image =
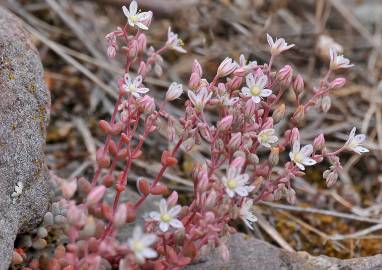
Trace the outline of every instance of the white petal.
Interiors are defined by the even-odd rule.
[[[253,228],[251,224],[248,220],[244,220],[245,223],[247,227],[251,229],[252,231],[253,229]]]
[[[307,144],[309,145],[306,145],[303,147],[302,148],[300,151],[301,154],[305,156],[310,156],[312,154],[313,150],[313,146],[311,144]]]
[[[256,81],[256,85],[260,88],[261,88],[261,89],[265,87],[268,81],[268,79],[266,75],[262,75],[258,77]]]
[[[354,139],[356,142],[360,144],[361,143],[365,141],[366,137],[364,134],[359,134],[355,136]]]
[[[159,224],[159,228],[164,232],[168,232],[167,231],[169,228],[169,224],[167,223],[162,222]]]
[[[293,144],[293,148],[292,152],[294,153],[298,153],[300,150],[300,144],[299,140],[295,140]]]
[[[247,75],[246,78],[246,83],[248,87],[251,87],[255,85],[255,79],[253,75],[253,73],[252,75],[251,73]]]
[[[193,92],[189,90],[188,92],[188,96],[193,105],[195,105],[197,102],[197,97],[194,92]]]
[[[143,232],[140,226],[138,226],[134,227],[134,228],[132,236],[133,239],[140,239],[143,233]]]
[[[181,221],[177,219],[173,219],[170,221],[170,225],[175,228],[183,228],[183,225]]]
[[[267,41],[270,47],[271,45],[271,48],[274,44],[273,39],[267,32]]]
[[[237,182],[242,185],[246,184],[247,183],[249,179],[249,175],[247,174],[240,174],[242,175],[238,175],[236,178]]]
[[[246,188],[244,187],[239,187],[235,189],[235,191],[239,196],[243,197],[248,196],[248,192]]]
[[[142,255],[145,257],[150,259],[153,258],[157,257],[157,252],[154,250],[150,248],[146,248],[142,251]]]
[[[225,188],[226,192],[230,198],[233,198],[235,194],[231,189],[226,188],[226,190]]]
[[[267,97],[271,95],[272,94],[272,90],[268,89],[263,89],[261,92],[260,96],[265,97]]]
[[[150,91],[149,90],[148,88],[140,88],[136,90],[138,91],[136,92],[144,94]]]
[[[365,153],[370,151],[366,148],[361,146],[357,146],[353,148],[355,152],[361,153]]]
[[[253,102],[257,104],[258,103],[260,103],[261,99],[259,96],[253,96],[252,98]]]
[[[317,163],[316,161],[310,158],[306,158],[303,160],[303,164],[307,166],[311,166]]]
[[[174,207],[170,209],[168,213],[173,217],[176,217],[178,215],[182,208],[180,205],[178,205],[174,206]]]
[[[157,212],[151,212],[149,215],[151,218],[157,221],[161,220],[160,219],[160,214]]]
[[[129,9],[131,15],[135,15],[137,12],[138,6],[136,1],[132,1],[130,4]]]
[[[148,27],[142,23],[138,21],[134,23],[136,24],[135,25],[141,29],[146,30],[148,30]]]
[[[165,199],[161,199],[159,205],[160,213],[165,213],[169,212],[167,210],[167,204]]]
[[[243,87],[241,90],[242,94],[246,96],[249,96],[250,94],[250,89],[247,87]]]
[[[302,170],[305,170],[305,167],[300,163],[296,163],[296,166]]]
[[[149,246],[154,243],[157,239],[156,235],[152,234],[146,234],[142,236],[141,241],[145,246]]]
[[[130,15],[129,11],[126,6],[122,6],[122,8],[123,12],[126,17],[129,17]]]

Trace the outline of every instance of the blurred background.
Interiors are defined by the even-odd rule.
[[[353,125],[362,132],[368,134],[367,147],[372,151],[361,158],[357,155],[349,154],[343,156],[344,170],[337,184],[331,188],[327,188],[321,175],[326,165],[309,169],[306,176],[294,182],[298,200],[294,206],[282,201],[260,204],[257,208],[259,220],[253,232],[246,231],[257,237],[289,250],[303,250],[315,255],[323,254],[343,258],[349,258],[382,253],[382,227],[379,223],[382,217],[382,76],[382,0],[139,0],[138,4],[142,10],[153,10],[154,18],[148,34],[150,44],[159,49],[166,40],[169,25],[183,40],[188,54],[166,53],[163,76],[150,75],[145,82],[155,97],[161,99],[172,80],[187,84],[193,59],[198,59],[207,74],[212,77],[221,61],[227,56],[238,60],[241,53],[251,60],[263,63],[269,59],[268,45],[266,41],[266,33],[285,38],[288,43],[294,43],[295,47],[282,55],[274,64],[277,69],[288,63],[305,78],[305,95],[309,96],[328,66],[328,49],[334,46],[356,65],[341,75],[348,79],[347,85],[333,93],[331,109],[327,114],[313,110],[308,115],[302,134],[302,143],[310,143],[319,132],[324,133],[329,146],[336,147],[342,145]],[[130,3],[125,0],[2,0],[1,3],[24,20],[40,53],[45,69],[45,79],[52,96],[51,121],[48,131],[47,151],[49,168],[60,177],[67,178],[92,175],[96,147],[101,144],[102,135],[97,128],[98,119],[109,118],[115,99],[116,79],[123,74],[122,61],[107,59],[105,35],[126,23],[121,7]],[[165,181],[172,188],[181,192],[183,202],[187,201],[192,190],[190,175],[194,160],[206,152],[200,145],[187,154],[182,154],[180,165],[166,174]],[[134,163],[134,169],[129,179],[133,188],[136,177],[142,175],[150,177],[159,169],[158,150],[163,150],[168,146],[164,137],[159,135],[146,141],[144,157]],[[180,115],[183,98],[178,103],[170,107],[172,113]],[[286,105],[293,106],[293,92],[286,99]],[[238,229],[245,231],[243,226],[237,224]],[[166,134],[165,127],[159,133]]]

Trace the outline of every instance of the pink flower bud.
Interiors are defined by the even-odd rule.
[[[236,157],[231,163],[230,166],[231,167],[235,168],[240,169],[244,166],[245,162],[245,158],[241,156]]]
[[[140,177],[140,179],[139,177],[136,183],[137,188],[139,192],[140,193],[146,196],[150,193],[150,187],[148,183],[145,178]]]
[[[205,200],[205,205],[206,209],[213,209],[215,206],[217,198],[217,194],[215,190],[212,190],[208,195],[206,201]]]
[[[256,108],[256,104],[251,98],[247,100],[245,106],[245,115],[248,116],[253,116],[255,114]]]
[[[285,65],[284,67],[280,69],[276,76],[276,79],[284,85],[286,86],[290,85],[291,81],[292,81],[293,73],[292,67],[289,65]]]
[[[192,66],[192,73],[195,73],[199,75],[200,78],[202,75],[202,68],[199,62],[195,59]]]
[[[146,113],[149,114],[153,112],[154,112],[155,108],[155,102],[153,98],[147,95],[144,96],[138,99],[138,104],[141,109]]]
[[[141,61],[141,63],[139,65],[138,72],[137,70],[138,75],[140,75],[144,77],[147,74],[148,70],[145,62]]]
[[[190,77],[190,79],[188,85],[191,89],[195,90],[199,87],[201,79],[200,75],[197,73],[193,72]]]
[[[230,58],[228,57],[224,59],[218,68],[217,73],[218,77],[223,77],[227,76],[233,72],[237,68],[237,64]]]
[[[330,88],[333,89],[341,88],[345,85],[346,81],[346,79],[341,77],[339,78],[337,78],[333,80],[330,84]]]
[[[175,206],[178,200],[178,193],[175,191],[173,191],[167,199],[167,202],[168,206]]]
[[[147,39],[145,34],[143,33],[142,33],[138,36],[137,40],[138,44],[138,51],[140,52],[144,52],[146,49],[147,43]]]
[[[232,91],[237,89],[240,88],[241,85],[243,81],[243,78],[236,76],[231,79],[228,79],[227,86],[228,89]]]
[[[331,99],[329,95],[324,95],[326,96],[322,97],[321,103],[321,107],[323,111],[323,112],[327,113],[330,109],[331,105]]]
[[[249,72],[248,70],[243,67],[239,67],[241,68],[237,68],[234,72],[233,75],[235,76],[242,77],[246,76]]]
[[[289,142],[292,146],[295,141],[300,141],[300,136],[298,128],[293,128],[290,134],[290,137]]]
[[[114,58],[116,55],[116,47],[111,45],[107,47],[107,54],[109,58]]]
[[[303,105],[299,105],[301,106],[298,106],[294,114],[293,113],[293,117],[297,123],[301,123],[304,120],[305,116],[305,109]]]
[[[302,93],[304,89],[304,82],[302,77],[299,73],[295,78],[293,82],[293,89],[297,97],[300,93]]]
[[[280,105],[273,111],[272,117],[274,121],[274,123],[277,123],[282,120],[285,116],[285,112],[286,108],[284,103]]]
[[[237,132],[237,133],[232,134],[231,138],[228,144],[228,147],[234,150],[238,149],[240,146],[242,142],[242,137],[241,132]]]
[[[135,59],[137,56],[139,51],[138,46],[138,42],[136,40],[132,40],[129,45],[127,53],[128,53],[128,57],[131,59]]]
[[[106,191],[106,187],[102,185],[98,186],[96,186],[88,195],[86,201],[86,203],[88,206],[96,204],[102,199]]]
[[[104,151],[104,147],[103,146],[99,148],[96,153],[96,160],[99,166],[103,168],[107,168],[110,164],[110,156]]]
[[[179,84],[175,82],[173,82],[169,87],[168,91],[166,93],[166,100],[168,101],[172,101],[180,97],[183,92],[182,84]]]
[[[116,212],[115,213],[113,220],[113,224],[115,227],[119,227],[123,226],[126,222],[127,214],[127,208],[125,203],[119,205]]]
[[[233,120],[233,116],[231,115],[229,115],[220,120],[217,124],[217,129],[221,131],[225,131],[229,129],[232,125]]]
[[[320,134],[314,139],[313,146],[315,150],[322,150],[324,146],[325,142],[325,139],[323,134],[322,133]]]
[[[65,199],[69,199],[73,196],[77,189],[77,181],[74,179],[70,181],[63,180],[61,184],[61,190]]]
[[[273,119],[272,117],[268,117],[264,122],[262,126],[262,129],[268,129],[273,128]]]

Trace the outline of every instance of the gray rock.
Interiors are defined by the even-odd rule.
[[[0,7],[0,270],[7,270],[10,261],[15,237],[17,233],[31,230],[38,224],[46,211],[49,203],[48,192],[47,169],[45,164],[44,155],[46,128],[49,119],[50,101],[50,95],[43,81],[43,70],[38,53],[31,41],[28,34],[18,19],[6,10]],[[18,181],[23,184],[23,190],[18,198],[10,198]]]
[[[268,243],[242,234],[234,234],[228,241],[228,246],[230,253],[230,261],[224,262],[216,250],[211,252],[206,259],[187,267],[186,270],[249,270],[253,269],[260,270],[361,270],[375,270],[382,269],[382,255],[360,258],[344,260],[323,256],[312,256],[305,252],[291,252],[275,247]]]

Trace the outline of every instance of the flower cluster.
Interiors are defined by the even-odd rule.
[[[335,69],[352,67],[346,58],[332,51],[330,55],[330,68],[311,95],[302,100],[301,95],[305,90],[303,78],[287,65],[278,70],[272,70],[272,63],[277,56],[294,46],[286,43],[284,39],[274,39],[267,34],[271,58],[268,63],[260,64],[255,61],[249,61],[242,55],[238,61],[228,57],[222,61],[211,81],[205,79],[202,66],[194,60],[188,84],[171,83],[162,101],[153,98],[144,82],[147,75],[153,70],[159,76],[163,71],[163,54],[170,50],[185,53],[182,40],[169,29],[167,40],[161,49],[147,48],[147,41],[143,30],[148,30],[152,17],[152,12],[139,12],[136,1],[132,1],[129,8],[123,7],[123,12],[127,18],[126,25],[107,35],[108,55],[113,58],[119,52],[125,59],[125,77],[118,79],[118,96],[111,119],[99,121],[99,127],[106,137],[96,154],[97,169],[91,182],[82,177],[76,181],[60,180],[58,185],[63,195],[55,210],[47,214],[45,228],[40,230],[34,241],[36,247],[45,248],[47,235],[61,228],[66,234],[65,245],[60,245],[49,263],[67,269],[109,269],[117,266],[121,269],[180,269],[194,260],[208,247],[219,247],[224,258],[228,258],[229,251],[221,240],[234,231],[229,222],[234,219],[243,222],[250,230],[257,219],[253,206],[263,200],[278,200],[283,197],[292,204],[296,200],[293,182],[296,177],[303,176],[306,166],[312,166],[326,159],[333,165],[322,174],[329,186],[335,184],[341,165],[338,155],[344,151],[352,151],[358,154],[369,151],[363,146],[365,135],[355,135],[355,127],[351,132],[347,141],[340,148],[329,151],[323,134],[318,135],[311,144],[301,146],[300,127],[305,120],[306,112],[316,105],[323,111],[330,110],[330,92],[346,83],[344,78],[335,78]],[[195,161],[192,178],[194,184],[192,202],[182,206],[178,204],[178,194],[174,190],[169,197],[160,199],[158,210],[138,216],[138,211],[148,196],[155,195],[167,196],[168,188],[161,180],[167,169],[177,165],[179,151],[190,151],[195,145],[208,145],[207,154],[204,160]],[[121,195],[125,192],[133,161],[141,157],[144,143],[158,128],[159,123],[167,122],[168,139],[173,147],[163,151],[160,160],[161,168],[152,181],[140,177],[136,181],[140,196],[139,200],[122,202]],[[177,99],[185,99],[183,116],[177,117],[166,111],[167,104]],[[283,99],[285,93],[291,86],[295,92],[296,106],[292,112],[287,112]],[[135,222],[142,225],[136,225],[129,239],[120,239],[117,234],[125,225]],[[217,122],[207,111],[217,109]],[[18,184],[13,197],[21,195],[22,189]],[[123,43],[123,50],[118,51],[118,42]],[[106,199],[107,194],[112,194],[112,201]],[[278,125],[285,118],[287,125]],[[39,261],[32,261],[34,268]],[[131,71],[133,67],[137,74]]]

